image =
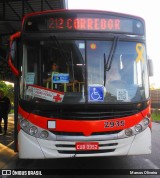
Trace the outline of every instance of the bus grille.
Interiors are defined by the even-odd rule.
[[[65,151],[59,150],[57,151],[61,154],[77,154],[75,155],[80,154],[95,154],[102,153],[113,152],[116,150],[114,149],[107,149],[105,150],[101,150],[87,151],[74,151],[67,150]]]
[[[85,109],[87,110],[77,109],[71,109],[73,110],[67,109],[56,109],[54,110],[46,112],[48,111],[33,110],[35,111],[31,113],[33,113],[44,117],[51,118],[63,119],[70,120],[100,120],[109,119],[120,118],[130,116],[138,113],[138,110],[128,110],[120,111],[122,110],[117,111],[117,110],[108,111],[104,110],[100,110],[96,111],[97,110],[93,110]]]
[[[100,144],[99,146],[99,150],[83,150],[79,151],[75,150],[75,145],[65,144],[56,144],[57,149],[58,153],[63,154],[77,154],[75,155],[80,154],[95,154],[114,152],[116,149],[116,145],[117,147],[118,143],[110,143],[106,144]],[[103,148],[104,147],[106,148]]]
[[[50,130],[50,132],[57,136],[59,135],[64,136],[83,136],[85,135],[81,132],[70,132],[58,131],[54,131]],[[104,135],[117,134],[123,130],[115,130],[117,131],[113,131],[101,132],[94,132],[90,135],[94,136],[99,135]]]

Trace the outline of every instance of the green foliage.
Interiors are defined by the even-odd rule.
[[[155,121],[160,121],[160,111],[156,110],[158,111],[154,111],[152,114],[152,120]]]
[[[4,81],[0,81],[0,90],[3,90],[6,97],[7,96],[9,98],[12,104],[14,103],[14,87],[11,85],[7,85]]]

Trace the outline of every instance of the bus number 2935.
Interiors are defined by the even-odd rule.
[[[115,120],[117,121],[105,121],[104,124],[104,128],[108,128],[119,127],[124,127],[125,125],[125,121],[123,120],[119,120],[121,121]]]

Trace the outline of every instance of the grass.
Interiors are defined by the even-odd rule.
[[[8,113],[10,114],[14,113],[14,109],[10,109],[12,110]]]
[[[152,121],[159,121],[160,123],[160,111],[154,111],[152,114]]]

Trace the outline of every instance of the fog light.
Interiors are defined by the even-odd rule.
[[[143,125],[145,126],[149,125],[150,120],[147,118],[146,117],[143,121]]]
[[[29,133],[29,134],[33,136],[36,135],[36,134],[38,131],[37,127],[33,126],[31,128],[30,126]]]
[[[142,131],[142,126],[139,124],[135,126],[135,130],[138,134],[139,133]]]
[[[50,134],[46,131],[44,130],[40,133],[40,137],[43,138],[47,138],[49,135]]]
[[[125,134],[128,136],[132,136],[133,134],[132,128],[131,130],[130,128],[125,130]]]

